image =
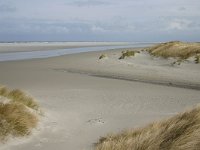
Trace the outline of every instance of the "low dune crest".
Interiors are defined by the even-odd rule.
[[[186,43],[178,41],[171,41],[173,42],[162,43],[152,47],[146,49],[149,53],[155,56],[163,57],[166,58],[170,57],[182,59],[186,59],[190,57],[196,57],[196,60],[198,60],[200,56],[200,43]]]
[[[191,150],[195,150],[199,149],[200,145],[200,106],[193,109],[177,115],[169,119],[158,122],[153,123],[143,128],[125,131],[120,134],[114,135],[110,135],[106,137],[100,139],[96,146],[96,150],[186,150],[190,149]]]

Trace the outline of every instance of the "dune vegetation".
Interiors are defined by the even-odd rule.
[[[195,62],[196,64],[200,63],[200,54],[198,55],[196,55],[195,58]]]
[[[14,137],[27,135],[31,133],[31,129],[35,128],[38,122],[39,108],[39,106],[32,97],[28,96],[27,94],[22,91],[17,89],[13,90],[11,90],[6,87],[0,87],[0,142],[2,142],[6,141],[9,136],[14,136]]]
[[[122,51],[122,55],[118,58],[121,59],[125,59],[123,58],[127,57],[135,56],[135,51],[131,51],[127,50],[128,51]]]
[[[200,51],[200,43],[186,43],[178,41],[171,41],[173,42],[162,43],[152,47],[146,49],[151,55],[159,57],[167,58],[172,57],[172,58],[176,58],[184,60],[189,58],[190,57],[198,57],[199,59]]]
[[[109,135],[100,139],[96,146],[96,150],[195,150],[200,149],[200,105],[186,112],[175,115],[175,116],[165,120],[153,123],[143,128],[134,129],[125,131],[121,133],[114,135]]]
[[[99,59],[102,59],[107,57],[107,55],[105,54],[101,54],[103,55],[100,55]]]

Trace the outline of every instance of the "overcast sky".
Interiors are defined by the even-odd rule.
[[[200,41],[200,0],[0,0],[0,41],[81,41],[131,41],[150,42],[175,40],[192,41]]]

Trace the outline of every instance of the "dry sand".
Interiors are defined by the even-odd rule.
[[[32,136],[21,139],[12,139],[7,143],[0,146],[1,150],[61,150],[89,150],[93,149],[93,145],[100,137],[112,132],[117,132],[127,128],[137,127],[158,119],[168,117],[177,113],[200,102],[200,94],[199,90],[200,82],[200,65],[189,61],[184,63],[179,66],[171,66],[170,64],[173,60],[165,60],[151,57],[145,53],[139,54],[135,57],[122,60],[118,60],[121,50],[111,50],[106,52],[108,58],[100,60],[98,58],[102,52],[91,52],[61,56],[52,58],[7,62],[0,62],[0,83],[15,88],[20,88],[30,93],[38,99],[45,113],[40,125],[34,132]]]

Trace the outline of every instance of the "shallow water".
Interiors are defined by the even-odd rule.
[[[80,53],[81,52],[98,51],[102,51],[110,49],[121,48],[138,47],[146,47],[154,44],[144,44],[136,43],[138,44],[133,44],[121,46],[105,46],[91,47],[75,48],[65,49],[49,50],[39,51],[21,52],[5,53],[1,53],[0,56],[0,61],[9,61],[20,60],[24,60],[38,58],[46,58],[51,57],[60,56],[68,54]]]

